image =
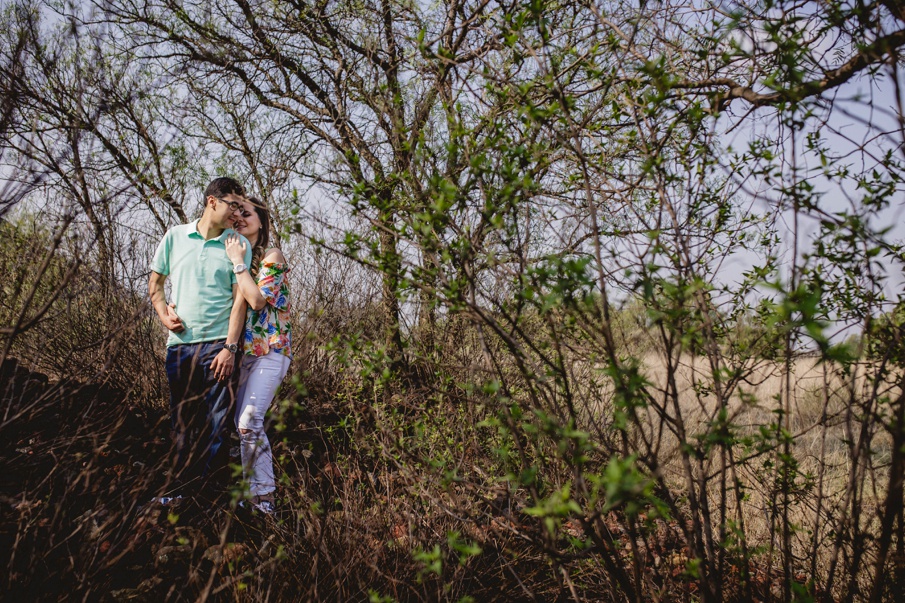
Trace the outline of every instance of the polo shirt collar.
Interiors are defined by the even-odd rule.
[[[203,239],[203,237],[198,229],[199,218],[190,223],[187,235],[190,236],[195,235]],[[225,228],[221,235],[211,240],[217,240],[225,244],[226,238],[231,234],[235,232],[233,228]]]
[[[189,228],[187,234],[189,236],[196,235],[203,238],[198,230],[197,226],[200,219],[197,219],[189,224]]]

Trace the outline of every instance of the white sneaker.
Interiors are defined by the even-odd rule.
[[[242,500],[238,501],[238,507],[245,509],[250,507],[253,511],[257,511],[267,515],[271,515],[275,513],[275,504],[269,500],[262,500],[258,502]]]
[[[254,509],[264,514],[271,515],[275,513],[275,506],[273,502],[269,500],[263,500],[253,504],[253,509]]]

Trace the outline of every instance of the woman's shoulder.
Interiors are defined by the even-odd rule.
[[[265,251],[262,262],[271,263],[285,263],[286,259],[284,255],[280,249],[276,247],[271,247]]]

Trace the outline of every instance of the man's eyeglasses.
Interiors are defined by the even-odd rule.
[[[242,204],[238,202],[234,201],[227,201],[220,198],[214,197],[216,200],[227,204],[230,210],[230,211],[234,212],[238,211],[242,208]]]

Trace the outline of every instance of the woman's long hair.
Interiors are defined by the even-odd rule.
[[[261,262],[268,247],[269,243],[270,219],[269,212],[261,200],[255,197],[248,197],[247,199],[252,205],[258,216],[261,226],[256,242],[252,250],[252,256],[251,275],[257,275]]]

